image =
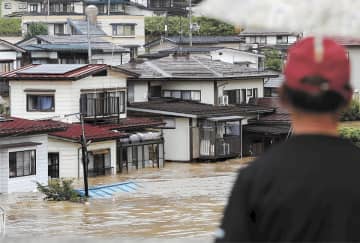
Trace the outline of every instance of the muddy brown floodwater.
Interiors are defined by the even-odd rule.
[[[209,240],[213,238],[213,233],[220,221],[225,204],[237,171],[250,159],[242,159],[223,162],[202,164],[167,163],[165,169],[148,169],[123,175],[107,177],[90,178],[90,185],[97,185],[132,180],[141,186],[135,193],[125,193],[118,194],[111,199],[101,200],[90,200],[88,204],[81,204],[65,202],[47,202],[42,199],[42,195],[38,193],[0,195],[0,205],[5,208],[7,215],[7,237],[22,237],[33,236],[50,238],[55,237],[112,237],[129,239],[136,238],[162,238],[166,239],[183,238],[204,239]],[[77,184],[81,186],[81,180]]]

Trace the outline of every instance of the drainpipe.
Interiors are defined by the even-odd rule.
[[[81,148],[78,148],[78,179],[80,179],[80,152]]]

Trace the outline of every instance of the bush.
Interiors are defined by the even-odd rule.
[[[28,27],[27,32],[25,36],[26,39],[29,39],[35,36],[40,35],[47,35],[48,33],[48,28],[46,24],[42,23],[32,23],[28,25]]]
[[[196,23],[200,25],[199,31],[193,31],[193,35],[198,35],[213,36],[220,35],[225,36],[236,35],[235,26],[217,20],[204,17],[193,17],[193,23]],[[150,39],[159,37],[164,34],[165,30],[165,26],[166,18],[162,17],[154,16],[156,17],[145,17],[145,30],[146,34]],[[189,19],[185,17],[181,17],[181,21],[179,16],[171,16],[167,18],[168,24],[168,36],[176,36],[180,35],[181,30],[184,37],[189,35]]]
[[[339,129],[340,136],[343,138],[348,139],[358,146],[360,147],[360,128],[347,127],[343,127]]]
[[[19,18],[0,18],[0,36],[21,36],[21,19]]]
[[[360,102],[356,100],[352,100],[352,101],[350,105],[346,110],[342,112],[341,117],[341,121],[356,121],[360,120]]]
[[[44,200],[55,201],[64,201],[79,202],[83,202],[85,201],[85,197],[81,196],[78,192],[75,191],[72,185],[74,180],[55,179],[50,181],[49,182],[48,186],[44,186],[37,182],[37,187],[39,191],[43,193],[46,197],[45,196]]]
[[[268,69],[276,70],[277,71],[281,71],[282,69],[283,62],[281,57],[281,53],[279,51],[275,50],[266,50],[265,53],[265,67]]]

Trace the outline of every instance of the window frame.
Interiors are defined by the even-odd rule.
[[[12,5],[11,2],[5,2],[4,5],[4,9],[12,9]]]
[[[35,94],[29,93],[27,94],[26,95],[26,111],[29,112],[55,112],[56,107],[55,100],[55,94],[53,93],[39,94],[33,93]],[[29,100],[30,96],[45,97],[52,97],[52,108],[44,110],[39,109],[39,110],[30,109],[30,107]]]
[[[53,25],[54,29],[54,35],[65,35],[65,25],[60,23],[59,25],[58,23]],[[62,27],[62,31],[61,33],[56,31],[56,29],[60,27],[60,26]]]
[[[135,37],[136,35],[136,23],[115,23],[110,25],[112,25],[112,36],[119,37]],[[128,26],[132,27],[130,35],[125,35],[125,30],[124,28]],[[117,28],[119,27],[121,26],[123,27],[122,32],[123,30],[123,33],[119,33]]]
[[[187,101],[201,102],[202,95],[201,90],[174,90],[164,89],[166,90],[162,90],[161,93],[162,98],[169,98],[176,99],[180,100]],[[190,92],[190,99],[185,99],[184,97],[184,93],[186,92]],[[200,98],[198,99],[193,99],[193,93],[197,92]],[[180,92],[180,98],[178,98],[174,97],[173,93],[177,93]],[[170,92],[170,96],[165,96],[166,91],[167,92]]]
[[[15,178],[31,176],[35,176],[36,175],[37,167],[37,158],[36,149],[26,149],[28,150],[13,151],[9,151],[9,160],[8,158],[9,164],[9,177],[10,179]],[[23,158],[22,162],[23,164],[22,168],[23,172],[22,175],[18,175],[18,167],[19,169],[17,158],[18,158],[17,154],[19,153],[23,153]],[[29,174],[25,174],[25,159],[24,161],[25,156],[24,156],[26,152],[29,152],[30,154],[30,159],[29,166],[30,164]],[[11,161],[11,157],[15,154],[15,164],[15,168],[14,165],[10,165],[13,161]],[[11,176],[11,170],[13,169],[15,169],[15,173],[15,175],[13,176]],[[32,157],[31,155],[33,152],[34,158],[33,162],[31,159]]]
[[[49,178],[54,179],[59,178],[60,174],[60,153],[58,152],[48,152],[48,177],[51,177]],[[56,168],[57,166],[57,176],[55,177],[50,176],[50,165],[49,163],[50,159],[54,159],[54,157],[57,157],[57,162],[54,166],[53,162],[51,165],[52,171],[54,171],[54,167]]]

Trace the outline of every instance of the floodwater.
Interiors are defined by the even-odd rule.
[[[221,220],[222,212],[238,169],[245,165],[250,159],[244,159],[215,163],[195,164],[185,163],[167,163],[165,169],[148,169],[111,177],[90,178],[90,185],[98,185],[131,180],[140,185],[136,193],[124,193],[118,194],[111,199],[97,200],[91,200],[85,204],[65,202],[49,202],[42,200],[42,195],[38,193],[0,195],[0,205],[5,208],[7,215],[7,227],[6,232],[8,237],[24,237],[31,236],[51,238],[63,237],[110,238],[139,239],[151,238],[170,239],[201,239],[210,241],[213,237],[213,233]],[[75,183],[81,186],[81,180]]]

